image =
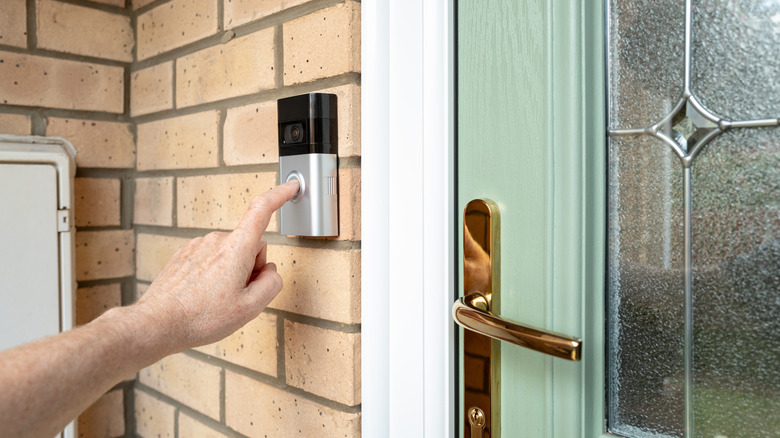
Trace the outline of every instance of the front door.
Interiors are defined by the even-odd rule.
[[[503,342],[495,357],[500,365],[488,423],[475,435],[466,414],[473,404],[468,394],[490,385],[460,386],[459,437],[597,437],[608,434],[630,437],[780,437],[780,127],[780,67],[776,53],[780,43],[780,0],[615,0],[601,3],[539,0],[457,0],[457,168],[458,230],[462,230],[463,210],[473,198],[494,201],[501,219],[493,292],[500,291],[500,316],[582,339],[582,361],[567,361]],[[465,362],[484,367],[483,359],[467,355]],[[466,373],[461,345],[461,377]]]

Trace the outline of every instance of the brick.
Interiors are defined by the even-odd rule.
[[[135,10],[147,5],[151,3],[156,0],[129,0],[132,5],[132,8]]]
[[[76,310],[76,325],[86,324],[99,316],[110,308],[121,306],[121,284],[108,284],[77,289]]]
[[[135,181],[134,214],[134,223],[147,225],[172,226],[173,200],[173,177],[161,177],[159,178],[137,178]]]
[[[258,173],[232,174],[186,177],[178,177],[177,194],[178,201],[177,212],[178,227],[187,227],[232,230],[244,214],[251,201],[255,196],[263,193],[277,185],[277,174],[270,172]],[[274,213],[267,231],[278,231],[277,213]]]
[[[268,245],[268,260],[276,263],[284,282],[283,291],[270,303],[270,307],[291,312],[348,324],[360,323],[360,250],[336,250],[274,245]]]
[[[277,109],[276,101],[269,101],[236,108],[228,109],[224,127],[224,160],[227,165],[237,165],[271,163],[278,163]]]
[[[355,241],[360,240],[361,232],[361,170],[357,168],[339,169],[339,234],[336,240],[350,240]]]
[[[226,44],[214,46],[191,54],[178,59],[176,65],[176,98],[178,107],[185,107],[254,93],[274,87],[274,28],[268,28],[231,41]]]
[[[353,407],[360,403],[360,334],[339,332],[290,321],[284,321],[286,384],[303,390]]]
[[[133,72],[131,76],[131,97],[130,110],[132,116],[142,115],[173,108],[173,62],[169,61],[157,65]]]
[[[27,47],[26,19],[26,0],[4,0],[0,14],[0,44],[21,47]]]
[[[284,46],[284,85],[290,85],[338,75],[343,73],[360,71],[360,4],[349,1],[314,13],[283,24]]]
[[[14,114],[0,114],[0,133],[4,134],[21,135],[31,135],[31,117],[26,115]]]
[[[91,8],[48,0],[36,0],[37,22],[36,34],[39,48],[120,61],[129,62],[133,60],[132,51],[134,44],[134,37],[129,16],[106,12]]]
[[[134,234],[132,230],[117,230],[113,231],[76,232],[76,281],[124,277],[133,275]]]
[[[122,113],[124,104],[124,68],[22,54],[0,51],[0,103],[14,105]]]
[[[183,412],[180,412],[178,419],[178,436],[183,437],[214,438],[227,438],[227,436],[197,421],[197,420]]]
[[[123,8],[125,7],[125,0],[90,0],[90,1],[103,4],[120,7]]]
[[[224,9],[224,20],[226,28],[232,28],[248,22],[256,20],[297,5],[302,4],[309,0],[242,0],[238,1],[231,1],[225,2]]]
[[[220,417],[220,394],[221,368],[200,361],[180,353],[165,358],[153,365],[144,369],[139,372],[139,381],[144,384],[218,421]]]
[[[360,86],[353,84],[348,84],[332,88],[319,90],[318,92],[337,94],[338,120],[339,157],[361,156],[360,140],[361,136],[361,105]]]
[[[76,178],[74,190],[76,212],[75,217],[77,226],[103,226],[120,225],[120,180],[104,178]]]
[[[136,389],[135,392],[135,399],[134,414],[136,426],[136,434],[143,438],[174,438],[175,419],[174,421],[175,407],[161,401],[146,393]]]
[[[225,401],[227,426],[245,435],[255,437],[282,438],[294,436],[328,438],[360,437],[360,414],[341,412],[312,401],[226,370],[226,386]]]
[[[277,317],[266,313],[262,314],[228,337],[215,343],[196,348],[196,350],[258,372],[277,377],[277,350],[278,346],[277,335]]]
[[[46,130],[47,135],[63,137],[72,143],[77,150],[76,161],[77,167],[128,168],[135,168],[135,143],[131,123],[96,121],[50,117]]]
[[[138,16],[136,29],[138,42],[137,57],[141,60],[185,45],[214,34],[218,31],[217,0],[173,0],[156,7]]]
[[[98,438],[122,436],[125,434],[124,407],[123,390],[114,390],[104,395],[82,414],[78,417],[78,426],[79,438]]]
[[[190,239],[139,233],[137,237],[136,268],[136,276],[138,280],[153,281],[173,254],[180,248],[186,245]]]
[[[137,166],[138,170],[193,168],[203,168],[214,167],[218,166],[217,147],[217,135],[219,115],[216,110],[171,118],[138,125],[138,153]]]

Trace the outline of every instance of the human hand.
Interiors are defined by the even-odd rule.
[[[172,353],[217,341],[229,335],[257,316],[282,289],[282,281],[274,263],[266,262],[267,242],[262,237],[273,213],[296,194],[299,188],[297,181],[291,181],[254,198],[249,208],[235,229],[231,233],[214,232],[191,241],[173,255],[164,268],[137,304],[132,307],[146,315],[165,341],[165,349]]]

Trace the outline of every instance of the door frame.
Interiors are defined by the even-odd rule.
[[[361,322],[362,376],[362,436],[453,437],[454,383],[454,333],[449,311],[452,301],[455,243],[452,217],[454,210],[454,0],[378,0],[362,3],[362,88],[361,141],[362,149],[361,254],[362,314]]]
[[[361,220],[362,342],[362,434],[368,436],[453,437],[455,432],[454,407],[455,333],[450,315],[455,278],[455,139],[455,0],[379,0],[362,3],[362,110],[361,114],[362,176]],[[546,320],[550,329],[581,335],[585,342],[582,367],[573,388],[549,385],[547,405],[570,418],[579,437],[599,437],[604,429],[604,269],[586,269],[588,263],[604,264],[606,110],[591,112],[592,108],[605,108],[604,19],[603,2],[570,5],[550,2],[547,27],[557,34],[549,54],[557,69],[550,68],[551,108],[566,110],[547,115],[551,129],[563,128],[550,149],[550,163],[566,163],[565,170],[577,173],[580,184],[573,184],[564,171],[549,174],[553,194],[547,211],[568,219],[554,225],[581,231],[578,239],[548,237],[554,249],[550,267],[565,259],[565,268],[548,272],[554,284]],[[582,291],[575,303],[566,299],[566,288]],[[570,402],[553,403],[554,396],[568,394]],[[563,306],[564,314],[554,318],[551,311]],[[549,380],[560,370],[551,362]],[[571,71],[580,72],[573,81]]]

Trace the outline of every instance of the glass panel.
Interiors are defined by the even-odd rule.
[[[780,437],[780,280],[780,128],[736,129],[718,137],[698,157],[693,168],[694,336],[694,412],[696,437]]]
[[[609,269],[608,322],[610,431],[635,436],[681,436],[683,421],[683,312],[684,308],[682,259],[683,246],[682,175],[680,163],[669,147],[653,137],[617,137],[610,140],[609,163]]]
[[[780,0],[737,0],[727,1],[697,0],[692,3],[692,89],[703,105],[720,116],[732,120],[762,119],[780,117],[780,64],[777,60],[780,40]]]
[[[654,124],[670,111],[682,93],[683,87],[684,55],[684,0],[641,0],[637,1],[611,0],[609,41],[610,107],[610,128],[615,129],[642,128]]]

